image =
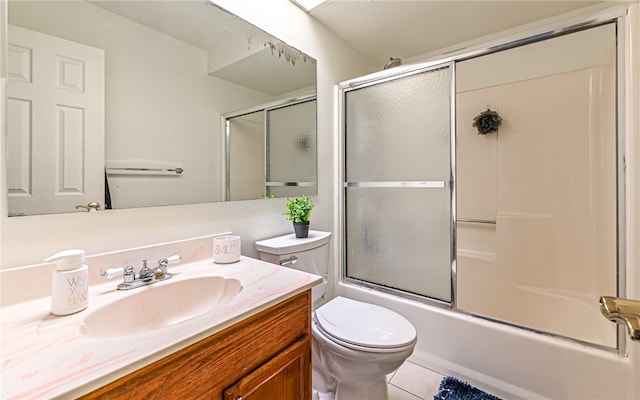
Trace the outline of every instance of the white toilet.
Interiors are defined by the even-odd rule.
[[[312,289],[313,305],[314,309],[312,319],[313,348],[312,354],[314,399],[354,400],[387,400],[386,375],[396,370],[412,353],[417,339],[416,330],[410,322],[399,314],[386,308],[341,297],[337,297],[318,307],[322,300],[326,289],[326,280],[328,270],[330,233],[310,230],[308,238],[299,239],[292,234],[255,242],[262,260],[279,264],[323,276],[325,281]]]

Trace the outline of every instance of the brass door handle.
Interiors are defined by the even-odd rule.
[[[87,210],[88,211],[94,210],[99,211],[101,208],[101,204],[97,202],[90,202],[90,203],[85,206],[86,205],[76,205],[75,209],[83,208]]]
[[[605,318],[622,325],[626,326],[629,334],[633,341],[640,341],[640,301],[608,296],[602,296],[600,299],[600,309]]]

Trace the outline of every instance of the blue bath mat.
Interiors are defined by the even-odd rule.
[[[462,381],[450,376],[447,376],[441,381],[438,393],[434,396],[433,400],[500,400],[499,398],[483,391],[473,386],[466,382]]]

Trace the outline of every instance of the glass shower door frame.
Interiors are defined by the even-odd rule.
[[[340,201],[343,212],[340,220],[342,236],[346,241],[346,207],[347,189],[352,188],[409,188],[436,189],[449,188],[449,196],[450,217],[449,226],[450,258],[450,301],[420,295],[362,280],[348,277],[346,268],[341,268],[341,280],[350,283],[388,293],[423,303],[451,309],[456,309],[456,244],[455,240],[456,218],[455,168],[456,150],[455,133],[456,129],[455,112],[455,93],[456,89],[455,80],[455,61],[440,61],[432,63],[426,63],[415,69],[385,77],[375,78],[358,84],[340,88],[339,96],[341,140],[345,141],[346,122],[345,107],[347,92],[397,80],[419,74],[446,68],[450,71],[449,114],[450,125],[449,130],[450,139],[449,172],[448,180],[410,181],[391,181],[369,182],[346,181],[345,175],[346,167],[346,145],[342,148],[340,164],[342,186],[342,193]],[[342,264],[346,266],[347,260],[347,254],[343,251],[341,255]]]
[[[222,158],[222,162],[223,168],[221,189],[223,194],[222,201],[231,201],[231,184],[232,159],[231,140],[232,135],[230,121],[237,118],[252,114],[263,113],[263,134],[264,146],[263,151],[265,159],[264,172],[264,190],[266,195],[270,195],[270,188],[275,187],[297,187],[312,190],[317,194],[317,154],[316,152],[314,165],[315,173],[315,181],[298,182],[271,182],[269,174],[269,134],[268,129],[269,117],[269,112],[283,108],[313,101],[316,102],[316,136],[315,140],[317,141],[317,95],[313,93],[292,98],[273,101],[261,104],[251,107],[226,114],[221,116],[221,126],[224,133],[222,145],[223,149]]]
[[[349,184],[345,179],[346,151],[344,144],[345,136],[345,93],[351,90],[400,78],[447,64],[451,65],[452,76],[451,117],[452,130],[451,145],[452,149],[450,190],[452,207],[451,212],[451,286],[452,302],[448,303],[422,297],[348,278],[345,268],[340,268],[336,277],[341,283],[387,293],[419,302],[434,305],[485,320],[555,337],[556,335],[485,316],[458,309],[456,305],[457,293],[456,234],[456,196],[455,175],[456,121],[456,63],[473,58],[572,33],[610,23],[615,23],[619,32],[624,31],[626,22],[623,7],[613,7],[588,18],[578,17],[543,28],[535,29],[510,37],[486,47],[479,46],[460,50],[458,53],[435,60],[413,65],[408,65],[382,71],[340,84],[336,94],[338,103],[339,127],[339,178],[343,186],[337,204],[340,211],[338,221],[342,241],[338,256],[344,265],[346,261],[346,223],[345,210],[346,202],[345,193]],[[625,171],[626,137],[626,95],[625,80],[620,78],[625,76],[626,45],[623,35],[618,35],[617,56],[617,90],[616,94],[617,154],[616,168],[617,214],[617,295],[624,298],[627,292],[626,237],[626,204],[627,194],[625,190],[626,175]],[[625,355],[628,340],[625,329],[618,325],[616,348],[606,347],[563,336],[559,338],[579,343],[594,348]]]

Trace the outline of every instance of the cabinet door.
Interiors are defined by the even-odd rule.
[[[276,356],[225,390],[223,396],[224,400],[298,400],[311,398],[310,365],[310,346],[309,337],[305,336]]]

